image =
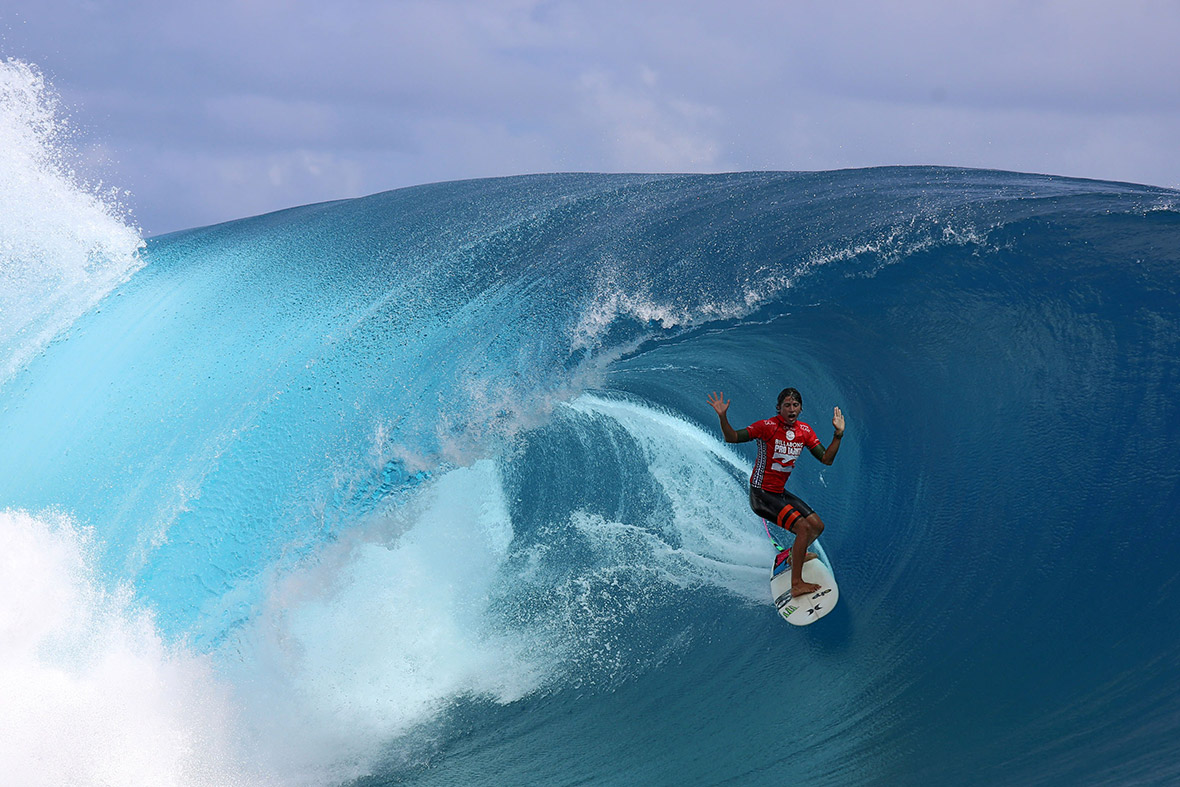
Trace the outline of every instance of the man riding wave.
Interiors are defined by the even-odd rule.
[[[817,557],[806,549],[823,532],[824,524],[818,515],[802,500],[785,489],[785,484],[804,448],[825,465],[831,465],[838,451],[845,428],[845,419],[839,407],[834,408],[833,422],[834,434],[831,444],[825,448],[811,427],[798,419],[802,409],[801,393],[795,388],[785,388],[778,396],[776,417],[758,421],[743,429],[734,430],[726,418],[729,404],[722,393],[713,392],[707,400],[718,415],[725,441],[732,444],[758,440],[758,454],[750,479],[750,507],[756,514],[794,533],[795,539],[790,551],[792,596],[800,596],[818,590],[819,586],[802,580],[802,566],[805,560]]]

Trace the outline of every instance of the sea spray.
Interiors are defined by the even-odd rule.
[[[269,784],[250,764],[241,744],[241,730],[229,688],[213,672],[211,660],[180,645],[165,643],[156,630],[150,611],[136,603],[126,585],[110,586],[93,566],[93,533],[59,512],[0,511],[0,639],[0,767],[5,783],[28,787],[101,784],[209,787]]]
[[[0,61],[0,385],[143,263],[137,253],[144,243],[120,205],[115,190],[102,191],[81,182],[70,165],[69,128],[58,98],[37,68],[18,60]]]

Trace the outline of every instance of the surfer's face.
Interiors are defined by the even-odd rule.
[[[779,415],[788,423],[793,423],[798,417],[801,411],[801,403],[792,397],[787,395],[783,400],[779,407]]]

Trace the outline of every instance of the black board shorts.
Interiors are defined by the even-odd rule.
[[[762,518],[794,533],[794,525],[800,520],[814,513],[813,509],[798,497],[786,491],[777,493],[750,486],[750,505],[752,510]]]

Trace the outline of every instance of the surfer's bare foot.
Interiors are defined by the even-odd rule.
[[[812,583],[799,582],[801,583],[792,583],[792,588],[791,592],[793,597],[803,596],[821,589],[819,585]]]
[[[791,560],[791,556],[789,552],[785,552],[785,557],[783,557],[775,562],[777,563],[785,562],[790,565]],[[816,553],[806,552],[805,562],[818,558],[818,556]]]

